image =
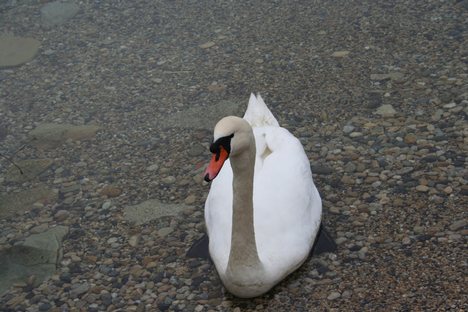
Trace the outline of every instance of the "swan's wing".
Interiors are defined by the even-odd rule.
[[[253,127],[274,126],[278,127],[279,123],[268,108],[259,93],[256,97],[253,93],[250,96],[249,103],[247,109],[243,118],[248,121],[251,126]]]
[[[259,254],[262,261],[275,271],[289,270],[302,262],[309,253],[320,225],[321,215],[321,201],[320,196],[313,182],[309,161],[300,142],[290,133],[286,129],[278,127],[266,127],[255,130],[256,138],[258,142],[258,157],[256,162],[263,164],[256,169],[254,185],[254,205],[255,229]],[[261,153],[263,144],[272,151],[262,160]]]

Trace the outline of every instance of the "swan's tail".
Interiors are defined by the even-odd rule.
[[[279,126],[278,122],[266,105],[259,93],[256,97],[253,93],[250,96],[249,103],[247,109],[243,118],[249,122],[252,127],[273,126]]]

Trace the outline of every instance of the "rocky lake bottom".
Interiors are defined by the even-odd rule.
[[[62,2],[6,0],[0,3],[0,311],[461,311],[468,310],[466,284],[468,169],[468,70],[466,49],[468,1],[273,1],[74,1]],[[310,257],[304,265],[264,296],[249,300],[236,298],[225,291],[211,261],[185,257],[187,251],[205,232],[203,206],[209,187],[201,175],[210,158],[209,147],[214,124],[225,115],[243,115],[251,92],[260,92],[280,124],[300,139],[311,162],[314,180],[324,201],[323,223],[337,243],[337,251]]]

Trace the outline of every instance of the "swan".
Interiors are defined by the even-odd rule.
[[[213,142],[210,147],[212,158],[204,174],[205,181],[212,183],[205,204],[205,219],[209,243],[209,254],[226,289],[236,297],[249,298],[264,294],[288,275],[300,267],[308,256],[318,232],[321,222],[322,202],[318,191],[313,182],[309,161],[299,140],[288,131],[280,126],[260,95],[251,94],[248,107],[243,118],[232,116],[224,117],[215,125]]]

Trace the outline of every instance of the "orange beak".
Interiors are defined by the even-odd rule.
[[[214,153],[208,166],[206,170],[205,169],[204,177],[205,181],[209,182],[216,178],[222,167],[227,158],[228,158],[229,154],[223,146],[219,146],[219,153]]]

